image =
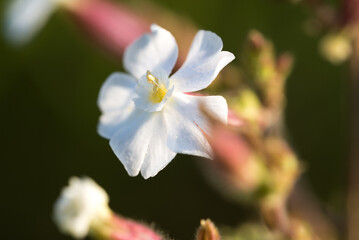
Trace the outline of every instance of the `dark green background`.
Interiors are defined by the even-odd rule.
[[[108,191],[112,208],[123,215],[154,224],[175,239],[192,239],[200,219],[210,217],[216,224],[234,226],[238,223],[255,217],[255,211],[246,206],[238,206],[221,197],[206,182],[195,162],[206,160],[180,155],[167,167],[154,178],[145,181],[140,177],[130,178],[111,150],[107,140],[101,138],[96,132],[99,111],[96,104],[99,88],[109,74],[122,69],[122,64],[108,57],[86,40],[77,27],[64,12],[57,12],[43,30],[27,45],[20,49],[13,48],[0,39],[0,120],[1,146],[0,150],[1,168],[0,180],[1,194],[1,239],[68,239],[59,233],[51,218],[53,204],[70,176],[90,176]],[[286,92],[288,99],[286,122],[291,143],[308,168],[305,177],[323,203],[323,207],[340,216],[344,208],[347,158],[348,113],[347,100],[347,66],[334,67],[319,56],[317,48],[318,38],[307,36],[303,30],[303,25],[309,14],[303,7],[267,0],[184,0],[178,1],[156,0],[176,13],[189,17],[201,28],[213,31],[223,38],[225,49],[239,55],[243,41],[250,29],[256,28],[272,39],[278,51],[291,51],[296,57],[294,72],[289,78]],[[236,59],[235,64],[246,59]]]

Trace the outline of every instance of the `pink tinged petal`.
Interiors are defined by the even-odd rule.
[[[164,107],[163,113],[165,114],[166,124],[168,126],[168,130],[167,143],[169,148],[173,151],[179,153],[199,156],[203,157],[212,158],[212,150],[204,134],[205,134],[198,124],[194,121],[196,120],[205,127],[208,125],[203,124],[203,117],[199,115],[199,107],[189,106],[186,99],[182,100],[179,96],[173,96],[173,101],[167,103],[169,106]]]
[[[124,66],[126,70],[138,79],[145,74],[147,70],[152,71],[159,69],[163,70],[168,76],[171,72],[177,60],[178,52],[177,44],[174,38],[171,33],[157,25],[154,24],[150,26],[152,32],[144,35],[128,47],[125,52],[124,57]]]
[[[31,40],[34,36],[46,23],[51,14],[53,13],[57,5],[56,1],[42,0],[13,0],[9,1],[9,5],[6,11],[5,16],[5,36],[10,43],[17,45],[21,45],[26,43]]]
[[[186,60],[182,66],[171,78],[172,81],[175,86],[175,90],[181,92],[194,92],[206,88],[216,77],[221,70],[230,62],[235,58],[233,54],[226,51],[222,51],[223,45],[221,38],[214,33],[209,31],[200,30],[197,34],[194,39]]]
[[[167,148],[166,128],[164,124],[163,116],[159,113],[150,113],[140,110],[136,110],[126,121],[123,125],[110,140],[110,145],[115,153],[122,163],[130,176],[136,176],[141,171],[144,178],[146,178],[154,176],[161,170],[174,158],[176,154]]]
[[[131,76],[127,74],[121,73],[115,73],[110,75],[101,88],[98,99],[98,105],[102,113],[98,127],[98,131],[100,135],[106,138],[110,139],[119,127],[122,122],[131,114],[134,109],[134,104],[132,100],[135,95],[136,80]]]

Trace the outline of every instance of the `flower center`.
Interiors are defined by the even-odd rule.
[[[158,78],[151,74],[151,72],[147,70],[146,74],[147,80],[148,83],[153,85],[152,94],[150,94],[150,101],[154,103],[160,103],[163,99],[165,96],[167,92],[167,90],[163,84],[160,84]]]

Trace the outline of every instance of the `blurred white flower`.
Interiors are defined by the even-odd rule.
[[[69,181],[69,185],[63,189],[61,195],[56,202],[54,208],[54,221],[62,232],[70,235],[75,238],[84,238],[88,233],[92,225],[107,219],[111,216],[111,211],[108,206],[109,199],[107,193],[91,179],[86,177],[82,178],[72,177]]]
[[[15,45],[21,45],[26,43],[31,40],[34,36],[46,23],[51,15],[60,4],[66,4],[70,1],[78,1],[76,0],[10,0],[7,7],[5,12],[4,27],[4,33],[7,40],[11,43]]]
[[[200,110],[201,105],[223,122],[227,122],[228,109],[226,101],[222,96],[195,96],[184,94],[188,92],[194,92],[206,88],[216,77],[223,67],[234,59],[234,54],[222,50],[223,44],[221,38],[212,32],[200,30],[195,37],[186,60],[180,69],[170,77],[169,76],[176,62],[178,53],[177,44],[171,33],[156,25],[151,25],[152,32],[141,37],[126,49],[124,56],[124,67],[131,75],[123,73],[113,73],[105,82],[100,91],[98,103],[102,113],[98,127],[98,131],[100,135],[110,140],[110,145],[116,155],[123,164],[129,175],[136,176],[140,171],[144,178],[153,177],[171,161],[177,153],[189,154],[211,158],[212,150],[204,135],[209,133],[207,120]]]

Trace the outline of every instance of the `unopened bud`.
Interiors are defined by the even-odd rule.
[[[344,32],[334,32],[327,35],[321,40],[320,45],[320,51],[323,57],[325,58],[333,64],[339,64],[345,61],[349,58],[353,51],[351,43],[351,39],[349,35]]]
[[[292,231],[290,223],[290,219],[287,211],[286,208],[284,200],[276,197],[277,196],[268,196],[262,201],[260,206],[263,219],[268,228],[277,233],[281,235],[287,239],[293,239],[289,237],[292,236]]]
[[[62,232],[78,239],[83,238],[89,234],[87,233],[95,231],[101,235],[108,235],[108,228],[102,226],[107,226],[111,218],[112,213],[108,205],[109,199],[107,193],[91,179],[86,177],[82,178],[72,177],[69,181],[69,185],[63,189],[61,195],[56,202],[54,208],[54,221]]]
[[[23,45],[27,43],[44,27],[51,16],[55,12],[59,6],[64,6],[69,1],[65,0],[13,0],[9,1],[5,9],[4,20],[4,34],[7,41],[15,46],[19,46]],[[73,0],[72,2],[77,2],[77,0]]]
[[[272,80],[276,75],[276,71],[275,67],[276,63],[275,60],[275,56],[273,48],[272,43],[266,39],[264,37],[260,32],[253,30],[249,33],[248,38],[243,50],[243,58],[247,59],[243,64],[242,69],[243,68],[245,75],[249,81],[255,83],[256,87],[260,90],[265,90],[265,88],[268,84],[268,81]]]
[[[291,219],[292,237],[292,239],[299,240],[320,240],[320,238],[314,234],[314,233],[311,227],[306,223],[298,219],[293,219],[295,218]]]
[[[205,220],[201,220],[199,229],[198,229],[196,237],[196,240],[221,240],[218,230],[212,221],[208,219]]]
[[[109,199],[107,193],[97,184],[91,179],[86,177],[82,178],[72,177],[69,182],[69,186],[65,187],[62,191],[61,195],[56,202],[54,208],[54,220],[61,232],[78,239],[84,238],[88,235],[95,239],[108,240],[162,240],[163,237],[147,226],[132,220],[121,217],[113,213],[108,205]]]
[[[206,163],[203,168],[210,183],[226,196],[236,200],[247,200],[258,197],[258,194],[262,193],[265,187],[266,171],[263,161],[256,155],[243,137],[242,137],[233,129],[212,118],[210,119],[211,125],[211,130],[209,136],[207,136],[208,141],[211,145],[215,156],[215,161]],[[205,112],[205,113],[209,118],[212,116]]]
[[[294,62],[294,58],[292,54],[288,53],[285,53],[280,55],[277,61],[277,70],[278,72],[282,77],[284,79],[288,76],[291,71],[293,67]]]
[[[270,187],[271,191],[270,195],[274,198],[282,199],[286,199],[290,193],[298,177],[302,170],[300,166],[299,162],[296,156],[287,144],[287,143],[280,139],[274,137],[266,139],[265,144],[265,150],[267,154],[268,158],[268,165],[270,173]]]
[[[252,30],[249,34],[248,40],[250,45],[253,49],[254,51],[258,51],[258,52],[262,50],[266,47],[266,41],[261,33],[255,30]]]
[[[130,219],[123,218],[119,216],[114,216],[113,221],[114,226],[113,227],[113,231],[111,234],[109,239],[114,240],[163,240],[164,238],[147,225],[140,223]]]
[[[122,59],[122,55],[127,46],[129,45],[141,35],[149,30],[149,24],[137,14],[123,4],[116,2],[105,0],[77,0],[81,2],[75,7],[69,9],[76,22],[84,32],[88,34],[91,40],[95,41],[104,50],[116,57]]]
[[[230,105],[234,111],[238,113],[242,118],[252,122],[260,122],[260,120],[262,112],[262,107],[260,101],[254,92],[248,88],[244,89],[241,89],[236,96],[228,99]]]
[[[285,80],[289,73],[292,67],[293,59],[289,54],[284,54],[277,60],[272,43],[257,31],[251,31],[249,34],[248,39],[243,51],[243,58],[248,59],[243,62],[242,68],[247,81],[252,83],[252,84],[257,91],[264,107],[266,107],[275,112],[275,115],[279,115],[282,110],[283,102],[283,91]]]

